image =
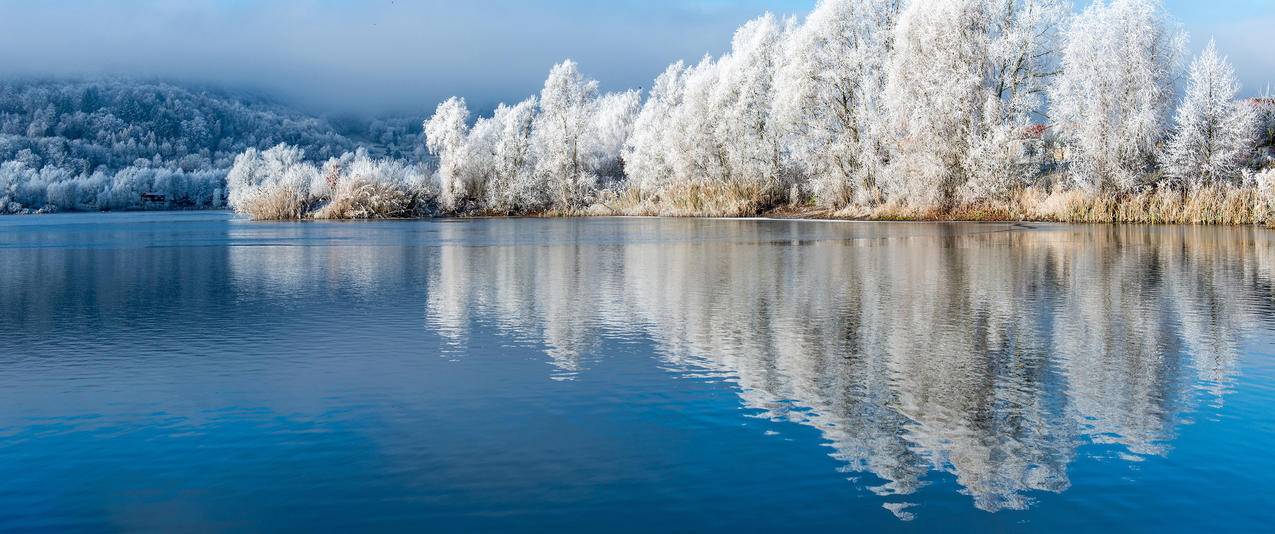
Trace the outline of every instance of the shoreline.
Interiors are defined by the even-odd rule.
[[[706,220],[883,223],[919,223],[1052,224],[1074,225],[1203,226],[1254,227],[1275,229],[1275,222],[1251,221],[1227,222],[1175,220],[1162,220],[1082,219],[972,217],[963,217],[956,214],[929,214],[914,216],[856,216],[840,214],[836,211],[823,209],[807,210],[777,209],[750,215],[729,216],[708,214],[669,215],[665,214],[615,213],[579,213],[575,214],[537,213],[503,215],[487,214],[443,214],[412,217],[385,217],[339,218],[304,217],[276,219],[255,219],[227,208],[203,209],[106,210],[100,211],[49,211],[0,214],[0,217],[37,218],[44,216],[103,214],[224,213],[239,216],[248,221],[265,223],[274,222],[350,222],[448,220],[525,219],[604,219],[608,218],[633,219],[695,219]]]

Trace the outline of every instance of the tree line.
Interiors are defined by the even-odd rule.
[[[1268,187],[1270,155],[1257,149],[1271,144],[1274,104],[1270,99],[1237,100],[1240,89],[1233,69],[1211,42],[1186,68],[1186,35],[1157,0],[1099,0],[1074,15],[1064,0],[824,0],[803,20],[765,15],[738,28],[728,53],[692,64],[676,63],[660,74],[641,102],[634,92],[602,94],[571,60],[554,67],[540,95],[469,124],[464,99],[449,99],[424,126],[430,153],[435,156],[444,210],[499,212],[578,211],[600,203],[614,210],[663,211],[680,206],[741,215],[785,204],[812,204],[833,209],[895,207],[910,210],[949,211],[960,206],[1002,202],[1026,188],[1120,196],[1153,189],[1185,192],[1206,186]],[[1178,98],[1178,86],[1185,76],[1185,94]]]

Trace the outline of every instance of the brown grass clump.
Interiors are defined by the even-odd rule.
[[[1222,184],[1201,187],[1188,191],[1162,186],[1131,194],[1092,193],[1074,189],[1029,187],[1014,191],[1005,198],[960,205],[947,210],[889,202],[873,207],[849,206],[830,215],[835,218],[892,221],[1025,221],[1083,223],[1178,224],[1215,225],[1275,224],[1275,203],[1264,199],[1275,199],[1275,194],[1263,195],[1260,187]]]
[[[315,219],[381,219],[404,218],[419,216],[417,196],[403,186],[355,177],[338,183],[328,203],[313,213]]]
[[[1030,200],[1030,204],[1025,201],[1021,219],[1062,222],[1161,224],[1253,224],[1261,222],[1266,218],[1265,210],[1261,209],[1258,195],[1254,188],[1222,184],[1206,186],[1187,191],[1166,187],[1158,187],[1131,194],[1089,193],[1075,190],[1055,191],[1041,199],[1039,192],[1019,193]]]
[[[628,189],[615,193],[606,194],[599,203],[611,215],[632,215],[678,217],[742,217],[759,215],[782,204],[786,196],[778,188],[759,183],[745,182],[717,182],[709,183],[676,184],[651,195],[635,189]]]
[[[310,206],[310,201],[304,191],[292,185],[277,182],[259,186],[248,196],[240,201],[235,207],[236,211],[247,215],[254,220],[292,220],[304,218]]]

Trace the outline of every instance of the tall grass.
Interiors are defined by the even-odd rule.
[[[232,205],[237,212],[247,215],[254,220],[295,220],[305,218],[314,202],[305,191],[293,183],[275,182],[261,184],[237,200]]]
[[[1275,224],[1275,179],[1239,185],[1221,184],[1184,189],[1162,185],[1127,194],[1092,192],[1068,188],[1027,187],[1014,190],[1003,198],[959,205],[947,210],[912,206],[902,203],[887,203],[872,207],[851,206],[830,214],[834,218],[873,220],[1028,221],[1074,223],[1186,224],[1213,225]]]
[[[767,212],[785,203],[787,197],[780,188],[753,182],[709,182],[671,185],[656,192],[647,193],[635,188],[628,188],[615,192],[605,193],[590,213],[606,215],[629,215],[679,217],[734,217],[753,216]]]
[[[420,196],[401,184],[381,182],[360,177],[340,181],[328,201],[313,213],[315,219],[381,219],[417,217],[423,214]]]
[[[1050,192],[1029,188],[1016,192],[1009,203],[1011,219],[1062,222],[1164,224],[1255,224],[1268,222],[1270,212],[1256,187],[1219,184],[1187,189],[1160,186],[1129,194],[1091,193],[1075,190],[1058,190]]]

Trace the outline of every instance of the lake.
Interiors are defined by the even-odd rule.
[[[216,211],[0,216],[0,530],[314,530],[431,528],[435,530],[1006,530],[1243,531],[1269,528],[1275,508],[1275,231],[1257,228],[957,224],[645,219],[498,219],[331,223],[257,223]]]

